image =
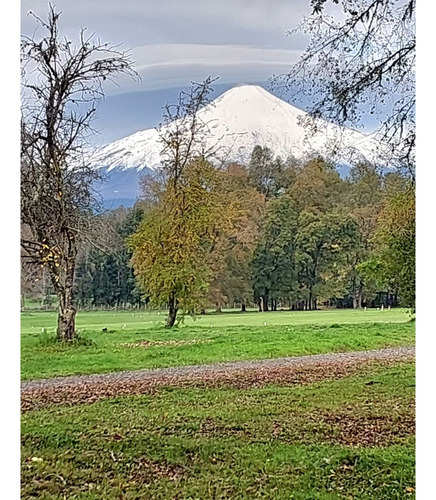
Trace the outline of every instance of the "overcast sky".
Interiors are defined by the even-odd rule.
[[[103,131],[98,142],[105,143],[129,134],[135,131],[157,125],[161,116],[161,107],[167,102],[174,102],[179,90],[193,81],[201,81],[210,75],[219,78],[214,97],[235,84],[256,83],[268,88],[268,80],[272,75],[286,72],[304,48],[307,41],[302,35],[287,36],[287,31],[295,27],[305,15],[310,14],[310,0],[104,0],[52,0],[57,9],[62,12],[59,24],[62,33],[74,40],[82,27],[99,36],[102,41],[108,41],[130,50],[137,70],[142,78],[142,83],[137,83],[127,78],[119,79],[119,86],[106,86],[107,100],[101,105],[97,127]],[[30,10],[45,20],[49,3],[44,0],[21,0],[21,32],[31,36],[36,26],[35,19],[27,14]]]

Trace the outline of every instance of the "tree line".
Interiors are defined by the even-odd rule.
[[[104,232],[96,231],[92,244],[83,244],[78,256],[74,286],[75,303],[80,307],[117,307],[142,304],[169,308],[175,318],[178,310],[199,314],[210,308],[220,311],[224,307],[256,307],[261,311],[272,311],[282,308],[297,310],[313,310],[322,306],[348,308],[401,306],[414,307],[414,189],[410,180],[397,171],[385,173],[373,165],[362,163],[351,167],[348,176],[341,177],[334,166],[319,156],[302,162],[291,158],[284,161],[277,157],[267,147],[255,146],[248,165],[231,163],[218,169],[201,157],[189,164],[181,178],[177,193],[155,178],[143,179],[143,198],[131,208],[121,207],[100,216]]]
[[[274,156],[268,148],[256,146],[248,166],[231,164],[217,171],[204,160],[197,164],[196,176],[212,170],[216,176],[213,187],[204,181],[196,184],[197,199],[191,192],[193,205],[178,219],[183,210],[177,203],[171,214],[171,202],[164,198],[156,203],[154,214],[144,212],[144,218],[129,241],[133,254],[132,263],[146,296],[157,305],[165,305],[172,293],[182,310],[199,312],[206,307],[214,307],[218,311],[224,306],[238,304],[243,311],[247,304],[256,304],[262,312],[284,307],[294,310],[311,310],[323,305],[354,308],[377,305],[414,307],[414,193],[411,181],[397,172],[384,174],[374,166],[364,163],[351,167],[349,177],[342,178],[333,166],[320,157],[302,163],[291,159],[284,162]],[[210,197],[215,189],[216,204],[208,204],[205,195]],[[178,251],[171,245],[179,238]],[[200,212],[204,218],[204,227],[198,217]],[[185,221],[195,222],[191,229]],[[183,231],[177,226],[183,222]]]

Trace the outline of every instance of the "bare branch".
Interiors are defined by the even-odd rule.
[[[48,269],[53,286],[58,296],[60,312],[58,326],[58,337],[64,339],[71,339],[74,334],[74,322],[75,310],[72,298],[75,269],[79,244],[88,238],[94,215],[99,206],[93,185],[100,179],[100,173],[89,165],[87,152],[89,136],[93,133],[91,122],[104,95],[103,82],[125,73],[137,79],[138,75],[132,68],[132,62],[129,54],[110,44],[100,42],[94,35],[86,36],[84,28],[80,33],[78,45],[59,35],[58,22],[60,14],[50,5],[47,22],[32,14],[45,32],[39,39],[22,36],[21,47],[22,75],[21,166],[21,219],[30,229],[32,240],[22,239],[22,245],[26,256]]]
[[[316,119],[321,118],[345,126],[363,126],[363,118],[369,113],[380,122],[377,134],[386,162],[386,151],[390,151],[388,160],[392,166],[397,166],[414,176],[415,154],[414,130],[415,126],[415,0],[312,0],[313,13],[289,34],[303,32],[311,37],[311,41],[299,60],[288,73],[272,77],[272,85],[284,93],[292,91],[293,96],[304,97],[311,102],[310,113]],[[324,13],[324,7],[328,1],[340,5],[346,20],[339,22]]]

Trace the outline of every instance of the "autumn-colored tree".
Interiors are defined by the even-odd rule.
[[[207,160],[215,154],[214,148],[205,149],[205,141],[209,132],[208,123],[203,122],[197,112],[209,102],[213,79],[209,77],[203,83],[193,83],[188,92],[180,92],[177,103],[173,105],[167,104],[164,109],[163,121],[158,130],[162,145],[162,168],[159,175],[144,184],[150,207],[137,231],[128,241],[133,251],[132,263],[139,282],[151,302],[159,306],[166,305],[169,311],[166,326],[174,326],[179,308],[184,312],[192,312],[199,307],[209,285],[211,273],[207,260],[214,247],[220,227],[226,224],[226,207],[222,205],[218,190],[219,177],[216,168]]]
[[[197,158],[184,166],[183,171],[179,175],[175,185],[171,179],[156,205],[145,213],[144,218],[137,230],[128,240],[133,252],[132,263],[139,283],[151,303],[157,306],[167,306],[169,311],[166,326],[171,328],[175,324],[177,312],[191,313],[200,308],[212,277],[212,273],[208,264],[209,258],[221,229],[229,223],[226,213],[227,209],[217,189],[219,175],[214,167],[203,158]]]
[[[401,304],[415,309],[415,192],[412,185],[407,191],[397,193],[387,198],[379,217],[376,236],[381,246],[380,251],[380,258],[384,271],[384,276],[391,281],[398,292]]]
[[[300,210],[307,210],[316,213],[322,213],[327,211],[338,205],[342,202],[344,190],[346,189],[345,184],[336,170],[333,165],[327,162],[322,157],[316,157],[305,163],[297,172],[294,180],[288,189],[288,193],[294,201],[296,207]]]
[[[246,168],[235,163],[231,163],[220,170],[220,193],[228,211],[231,210],[232,216],[232,223],[222,230],[209,260],[213,276],[207,297],[209,302],[219,310],[223,304],[236,302],[241,305],[241,310],[245,310],[247,302],[251,300],[252,296],[251,270],[250,265],[259,235],[259,230],[262,215],[265,209],[265,197],[250,185],[248,172]]]
[[[390,302],[396,303],[397,290],[394,279],[388,277],[386,265],[380,258],[381,246],[381,240],[377,235],[380,229],[380,215],[387,202],[395,195],[407,192],[410,180],[399,172],[394,171],[383,175],[376,167],[366,164],[358,164],[351,169],[348,184],[349,189],[345,206],[359,227],[359,236],[357,244],[347,256],[349,289],[352,300],[353,307],[359,307],[375,298],[378,293],[383,293],[392,297]]]

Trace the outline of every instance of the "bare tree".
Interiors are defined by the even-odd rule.
[[[206,140],[210,135],[209,123],[203,121],[199,114],[200,110],[211,103],[209,96],[213,91],[212,85],[217,79],[209,76],[201,83],[192,82],[188,91],[180,91],[176,104],[166,104],[163,109],[163,121],[157,128],[162,146],[161,155],[164,176],[171,179],[175,186],[187,165],[195,158],[201,157],[209,159],[215,155],[217,151],[216,143],[209,147],[206,146]]]
[[[309,43],[299,60],[287,74],[272,77],[272,86],[285,92],[292,92],[294,96],[304,96],[311,104],[311,115],[315,129],[320,125],[319,117],[341,125],[355,126],[362,125],[362,119],[370,113],[380,124],[376,135],[382,146],[380,151],[386,159],[414,177],[415,159],[415,16],[416,0],[311,0],[312,14],[301,22],[290,34],[301,32],[311,37]],[[339,16],[328,15],[325,8],[327,3],[341,11]]]
[[[93,35],[88,36],[85,29],[81,29],[78,44],[61,36],[58,27],[59,14],[50,4],[47,22],[34,15],[37,23],[44,31],[42,36],[22,37],[21,46],[22,70],[21,169],[21,221],[30,228],[31,238],[22,238],[21,244],[27,258],[47,268],[59,303],[57,338],[63,341],[72,340],[75,335],[75,319],[76,309],[73,303],[73,286],[78,246],[91,222],[97,204],[92,184],[100,176],[87,162],[86,148],[94,131],[91,124],[99,103],[104,96],[103,82],[121,74],[125,74],[136,77],[129,54],[108,43],[103,43]]]

